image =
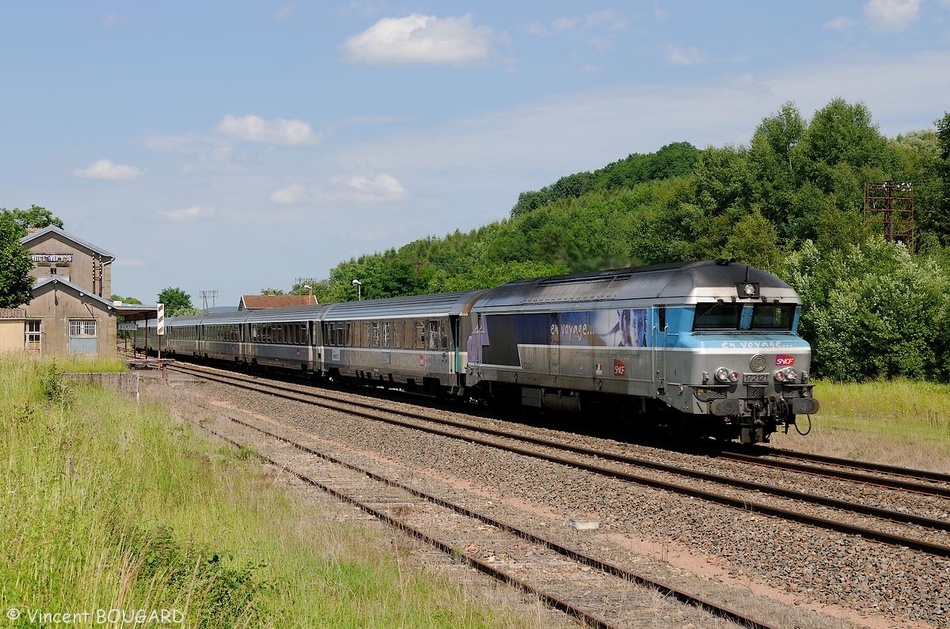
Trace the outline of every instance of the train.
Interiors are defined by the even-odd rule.
[[[796,425],[796,417],[818,412],[810,375],[811,346],[797,334],[801,302],[794,289],[774,275],[729,259],[658,265],[512,281],[490,289],[173,318],[166,319],[161,349],[164,355],[210,359],[241,369],[272,368],[293,371],[318,380],[406,389],[459,400],[577,414],[582,422],[600,419],[632,420],[636,426],[653,426],[685,435],[737,441],[746,444],[767,442],[771,434]],[[154,319],[134,336],[136,349],[155,352],[159,344]]]

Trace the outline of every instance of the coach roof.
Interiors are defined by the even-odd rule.
[[[484,291],[462,291],[449,293],[347,302],[329,304],[328,309],[323,319],[327,321],[336,321],[356,319],[378,319],[412,317],[439,317],[460,314],[467,311],[474,299]]]

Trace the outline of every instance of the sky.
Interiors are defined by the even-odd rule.
[[[298,277],[323,279],[340,262],[431,236],[471,230],[507,217],[520,192],[539,189],[570,173],[594,170],[634,153],[647,153],[681,140],[699,147],[747,144],[760,121],[792,101],[807,119],[837,96],[867,105],[881,131],[888,136],[929,128],[950,109],[950,0],[802,0],[782,3],[742,0],[643,2],[392,0],[259,1],[0,0],[0,208],[44,206],[64,221],[67,231],[114,254],[113,292],[153,304],[163,287],[181,287],[201,306],[200,291],[218,291],[215,305],[237,305],[241,295],[272,287],[288,290]]]

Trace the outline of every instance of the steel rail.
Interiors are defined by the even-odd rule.
[[[698,607],[715,616],[735,622],[752,629],[775,629],[773,625],[749,617],[739,612],[673,586],[628,570],[512,525],[427,493],[322,452],[284,436],[236,418],[228,417],[230,421],[286,443],[301,451],[358,473],[391,487],[397,488],[421,499],[497,528],[531,543],[542,546],[576,562],[644,587],[652,588],[662,594],[680,602]],[[596,614],[583,610],[562,598],[534,587],[512,575],[389,515],[349,495],[294,470],[266,455],[255,451],[256,455],[274,465],[291,473],[300,480],[358,508],[388,525],[398,529],[456,559],[461,558],[470,566],[494,578],[540,598],[550,606],[575,617],[594,627],[613,629],[617,627]],[[238,447],[248,447],[202,424],[205,430]]]
[[[322,395],[270,384],[248,382],[230,374],[222,375],[198,372],[199,377],[294,401],[317,405],[368,419],[384,422],[455,439],[459,439],[581,469],[617,479],[702,499],[747,511],[752,511],[843,533],[855,535],[890,545],[906,547],[937,556],[950,557],[950,546],[902,536],[765,504],[642,476],[628,472],[477,437],[461,435],[432,426],[425,426],[391,417],[385,417],[372,405],[357,402],[317,401],[308,398],[329,398]],[[773,494],[783,497],[889,520],[915,524],[937,530],[950,530],[950,523],[944,521],[798,492],[658,463],[537,438],[511,434],[496,429],[473,426],[464,423],[430,417],[416,413],[399,411],[405,416],[433,423],[440,423],[475,432],[479,432],[593,457],[615,461],[720,484]],[[354,410],[347,406],[373,410]]]
[[[950,487],[925,484],[911,480],[878,477],[867,473],[844,470],[838,470],[811,464],[794,461],[783,461],[764,456],[748,454],[727,450],[718,451],[711,450],[702,452],[707,456],[778,469],[784,469],[823,477],[841,479],[871,485],[943,498],[950,498]],[[895,473],[886,469],[874,468],[873,470],[882,473]],[[908,478],[909,474],[903,474],[904,478]],[[841,463],[833,463],[837,465],[845,465]],[[881,466],[886,468],[891,466]]]
[[[938,472],[860,461],[810,453],[800,452],[784,449],[767,447],[762,449],[766,454],[796,459],[836,465],[875,472],[884,473],[912,478],[946,483],[950,484],[950,475]]]

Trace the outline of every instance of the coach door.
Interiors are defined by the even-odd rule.
[[[656,308],[656,316],[652,327],[651,350],[653,379],[656,392],[662,395],[665,393],[665,386],[667,378],[667,368],[668,352],[666,351],[667,345],[667,334],[666,309],[663,305]]]
[[[559,328],[559,316],[555,314],[551,316],[548,328],[550,331],[550,338],[548,346],[549,372],[557,377],[561,376],[561,352]]]

